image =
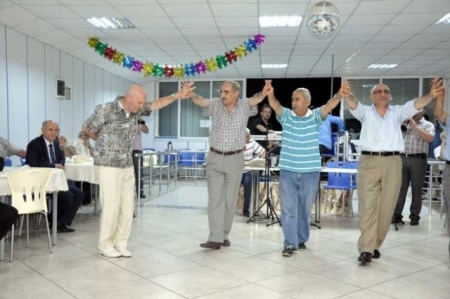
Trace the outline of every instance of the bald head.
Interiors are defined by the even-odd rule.
[[[146,92],[142,86],[140,85],[134,84],[129,86],[125,95],[124,99],[122,103],[126,111],[129,112],[137,113],[143,106],[146,100],[147,96]]]
[[[42,132],[43,137],[47,140],[51,142],[55,140],[58,137],[59,133],[59,124],[52,120],[47,120],[42,123],[41,133]]]

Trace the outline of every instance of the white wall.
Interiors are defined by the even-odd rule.
[[[112,100],[119,94],[124,94],[127,87],[131,82],[123,78],[105,71],[68,54],[4,26],[0,24],[0,136],[8,139],[15,145],[21,148],[25,148],[30,140],[40,135],[40,130],[42,122],[47,119],[52,119],[60,123],[61,133],[70,139],[76,137],[84,120],[93,113],[95,105]],[[56,98],[56,77],[65,80],[66,87],[71,87],[71,101]],[[154,95],[154,88],[152,84],[148,91],[150,95]]]

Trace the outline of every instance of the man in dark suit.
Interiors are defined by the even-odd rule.
[[[42,135],[34,139],[27,145],[26,163],[32,167],[43,167],[64,169],[65,159],[64,155],[60,148],[57,138],[59,134],[59,126],[55,121],[47,120],[42,123]],[[57,226],[58,232],[64,233],[67,232],[74,232],[75,230],[69,227],[71,224],[81,204],[84,197],[83,191],[78,188],[70,181],[68,181],[69,191],[62,191],[58,192],[58,215],[57,217],[58,221]]]

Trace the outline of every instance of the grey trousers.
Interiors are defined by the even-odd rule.
[[[402,213],[404,207],[408,189],[411,183],[412,195],[412,200],[410,208],[410,214],[409,218],[413,220],[419,220],[422,206],[422,189],[423,187],[427,169],[427,159],[416,157],[407,157],[401,156],[402,162],[402,183],[397,203],[395,210],[395,215],[399,216],[403,214]]]
[[[227,239],[232,226],[237,204],[239,187],[244,166],[244,157],[242,153],[226,156],[217,154],[213,152],[209,152],[207,158],[206,167],[208,194],[208,208],[207,206],[210,235],[209,233],[208,241],[215,242],[222,242]]]

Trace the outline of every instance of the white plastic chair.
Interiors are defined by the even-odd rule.
[[[51,170],[47,168],[30,168],[28,169],[20,170],[7,175],[8,182],[11,190],[12,206],[16,208],[20,215],[26,215],[27,232],[26,247],[29,248],[29,214],[38,213],[43,213],[46,222],[47,234],[49,243],[50,253],[53,253],[48,220],[47,215],[47,210],[46,191],[51,175]],[[10,261],[12,263],[14,243],[14,224],[12,227],[11,242]]]

